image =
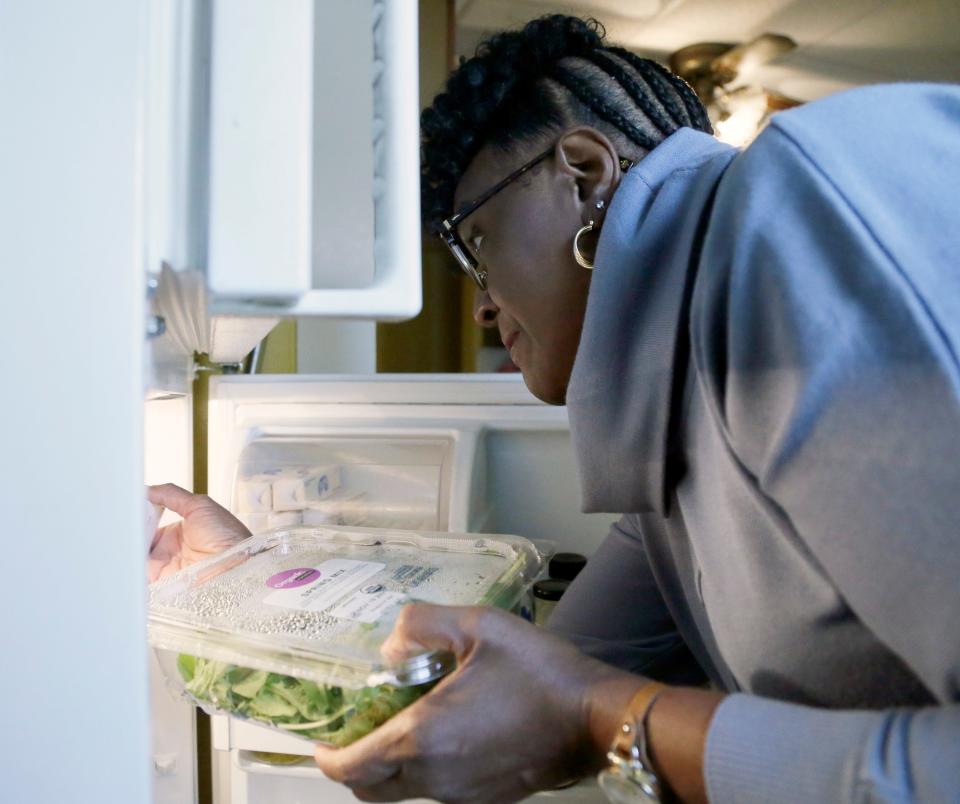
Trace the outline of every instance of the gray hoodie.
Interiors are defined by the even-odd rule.
[[[631,670],[676,682],[695,681],[700,671],[730,694],[718,708],[708,734],[705,775],[712,802],[960,801],[960,144],[960,88],[902,85],[858,90],[782,113],[742,155],[702,133],[680,129],[626,175],[604,222],[581,343],[567,397],[587,511],[627,512],[558,607],[551,625],[594,655]]]

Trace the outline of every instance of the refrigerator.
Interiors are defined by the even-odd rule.
[[[578,484],[565,409],[540,403],[526,390],[520,375],[253,375],[212,376],[209,389],[207,461],[209,495],[247,521],[253,530],[312,521],[363,527],[522,535],[548,550],[592,553],[606,534],[612,517],[580,514]],[[271,802],[355,802],[349,790],[324,778],[311,759],[311,743],[241,719],[216,714],[210,719],[214,799],[219,804],[267,804]],[[174,697],[153,665],[152,696],[154,730],[153,775],[155,803],[192,801],[196,780],[192,706]],[[339,484],[326,499],[303,511],[251,513],[243,495],[249,480],[318,466],[334,467]],[[185,477],[190,450],[176,445],[189,431],[187,396],[147,401],[146,475],[154,480]],[[571,788],[540,794],[534,799],[558,799],[573,804],[604,801],[598,789],[589,781]],[[299,764],[277,764],[271,754],[302,755]]]

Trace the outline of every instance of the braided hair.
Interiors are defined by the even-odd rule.
[[[688,84],[655,61],[644,59],[625,49],[604,44],[605,31],[597,20],[550,14],[527,23],[522,30],[497,33],[480,44],[474,57],[462,62],[448,79],[446,87],[421,116],[422,168],[422,213],[427,230],[437,231],[441,220],[451,214],[455,187],[472,159],[483,145],[490,145],[507,153],[531,141],[546,140],[552,135],[575,124],[591,125],[606,134],[622,156],[637,160],[682,126],[713,133],[706,111]]]

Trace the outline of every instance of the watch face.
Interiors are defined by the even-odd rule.
[[[613,767],[602,770],[598,775],[598,783],[606,798],[613,804],[660,804],[660,798],[650,794],[641,787],[638,783],[624,775],[619,768]]]

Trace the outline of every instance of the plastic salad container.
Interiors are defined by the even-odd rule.
[[[539,569],[540,557],[531,543],[521,538],[497,535],[470,535],[333,527],[297,527],[257,535],[223,553],[150,585],[149,638],[171,687],[206,710],[252,719],[305,739],[342,746],[361,738],[418,698],[454,667],[452,655],[436,652],[415,656],[394,667],[385,665],[379,651],[404,603],[418,601],[457,605],[488,605],[511,609]]]

